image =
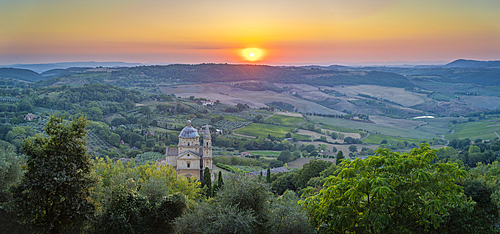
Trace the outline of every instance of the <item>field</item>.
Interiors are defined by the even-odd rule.
[[[315,160],[312,158],[299,158],[295,160],[287,163],[288,167],[295,169],[301,169],[304,165],[308,163],[312,160]],[[335,159],[333,158],[321,158],[317,160],[329,161],[334,163],[335,161]]]
[[[223,115],[224,119],[231,121],[238,122],[248,122],[248,120],[240,117],[229,115]]]
[[[390,143],[391,141],[398,142],[402,142],[406,141],[410,143],[414,143],[418,145],[419,144],[423,141],[428,141],[428,139],[416,139],[397,137],[389,136],[371,133],[369,136],[364,139],[363,138],[363,143],[372,144],[380,144],[383,139],[385,139]]]
[[[203,83],[205,84],[169,86],[160,88],[163,93],[168,94],[174,94],[178,96],[186,98],[190,96],[194,96],[197,98],[205,98],[212,101],[219,100],[222,104],[235,105],[238,103],[246,104],[254,108],[267,107],[265,103],[278,102],[282,102],[292,104],[301,112],[310,112],[326,114],[343,114],[342,112],[330,109],[315,103],[292,96],[291,95],[281,94],[269,90],[263,91],[253,91],[243,90],[229,85],[217,83]]]
[[[470,122],[455,124],[455,127],[453,128],[454,132],[445,136],[445,138],[449,140],[456,139],[463,139],[468,138],[472,140],[478,139],[489,140],[496,138],[498,138],[494,132],[500,133],[500,119],[496,119],[492,120],[485,120],[477,122]]]
[[[291,130],[291,127],[279,126],[267,124],[256,123],[252,123],[242,128],[235,130],[236,133],[250,136],[267,138],[268,134],[269,134],[276,137],[282,137]],[[296,138],[299,140],[306,140],[310,138],[310,137],[305,135],[293,134],[293,132],[291,137]]]
[[[358,133],[362,132],[362,131],[354,129],[347,128],[343,127],[330,125],[326,124],[322,124],[321,128],[324,130],[326,129],[329,130],[345,133]]]
[[[282,125],[295,125],[302,124],[306,123],[302,117],[296,117],[278,114],[272,116],[265,121],[267,123],[272,123]]]
[[[484,96],[461,96],[460,99],[462,101],[469,105],[486,109],[494,110],[495,109],[500,109],[500,97]]]
[[[116,113],[115,114],[105,117],[105,121],[108,123],[112,123],[111,122],[113,119],[122,117],[124,116],[119,115],[121,114]]]
[[[235,174],[235,173],[222,169],[214,165],[213,168],[213,174],[218,176],[219,175],[219,171],[223,172],[222,173],[223,178],[231,176],[234,176]]]
[[[337,118],[330,118],[315,116],[306,116],[315,123],[321,123],[334,126],[341,126],[345,128],[358,129],[368,131],[372,133],[377,133],[383,135],[417,139],[431,139],[449,132],[448,127],[443,127],[442,122],[435,120],[437,119],[429,120],[420,120],[394,119],[386,117],[383,121],[379,120],[379,124],[373,123],[355,121]],[[424,127],[427,125],[431,125],[433,127]],[[374,118],[376,116],[370,116],[370,118]],[[447,117],[444,121],[449,121]],[[390,123],[386,122],[390,120]]]
[[[274,157],[278,157],[280,155],[281,151],[247,151],[249,152],[253,155],[269,156]]]
[[[320,87],[323,88],[332,89],[344,94],[351,96],[357,96],[358,94],[362,94],[367,95],[381,99],[385,99],[395,103],[397,103],[407,107],[423,103],[428,99],[425,94],[421,94],[405,91],[403,88],[385,87],[373,85],[359,85],[357,86],[345,86],[325,87]]]

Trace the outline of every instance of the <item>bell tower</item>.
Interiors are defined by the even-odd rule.
[[[205,129],[203,136],[203,142],[202,151],[203,149],[202,156],[202,163],[203,167],[202,169],[203,171],[205,167],[208,167],[212,176],[213,176],[212,169],[213,171],[213,167],[212,160],[213,160],[212,153],[212,147],[211,136],[208,124],[207,126],[206,124]]]

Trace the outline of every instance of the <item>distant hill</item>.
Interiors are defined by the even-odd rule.
[[[404,76],[395,73],[387,72],[370,71],[366,72],[358,72],[342,71],[329,69],[325,70],[319,69],[308,69],[297,67],[281,67],[262,65],[209,64],[201,64],[195,65],[175,64],[177,65],[157,66],[145,66],[123,69],[112,73],[110,79],[125,79],[129,78],[134,82],[146,76],[153,79],[159,80],[166,79],[177,80],[185,82],[205,83],[216,82],[232,82],[253,80],[266,81],[272,83],[297,83],[329,86],[340,85],[353,85],[368,84],[392,87],[414,87],[414,85]]]
[[[471,60],[459,59],[457,60],[456,60],[443,66],[443,67],[452,68],[476,68],[485,67],[500,66],[500,61],[485,61]]]
[[[14,68],[0,68],[0,78],[8,78],[21,80],[25,81],[34,82],[42,79],[41,75],[31,70]]]
[[[100,62],[90,61],[88,62],[65,62],[57,63],[35,64],[22,64],[4,65],[0,65],[0,67],[6,67],[15,68],[28,69],[40,73],[53,69],[64,69],[74,67],[94,67],[92,68],[99,67],[131,67],[145,65],[141,63],[112,62]]]

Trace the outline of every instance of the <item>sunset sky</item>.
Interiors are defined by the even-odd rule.
[[[451,61],[459,58],[483,60],[500,60],[500,0],[300,0],[214,0],[210,1],[188,0],[179,1],[161,0],[88,0],[83,1],[53,0],[0,0],[0,64],[90,61],[116,61],[150,63],[187,63],[218,62],[276,64],[313,63],[356,63],[365,62],[378,63],[402,61]],[[242,51],[249,48],[259,49],[250,57]]]

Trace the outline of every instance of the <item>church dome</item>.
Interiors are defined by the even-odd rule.
[[[183,128],[179,136],[180,137],[186,138],[190,138],[199,137],[198,132],[198,131],[191,126],[191,122],[189,119],[187,122],[187,126]]]

